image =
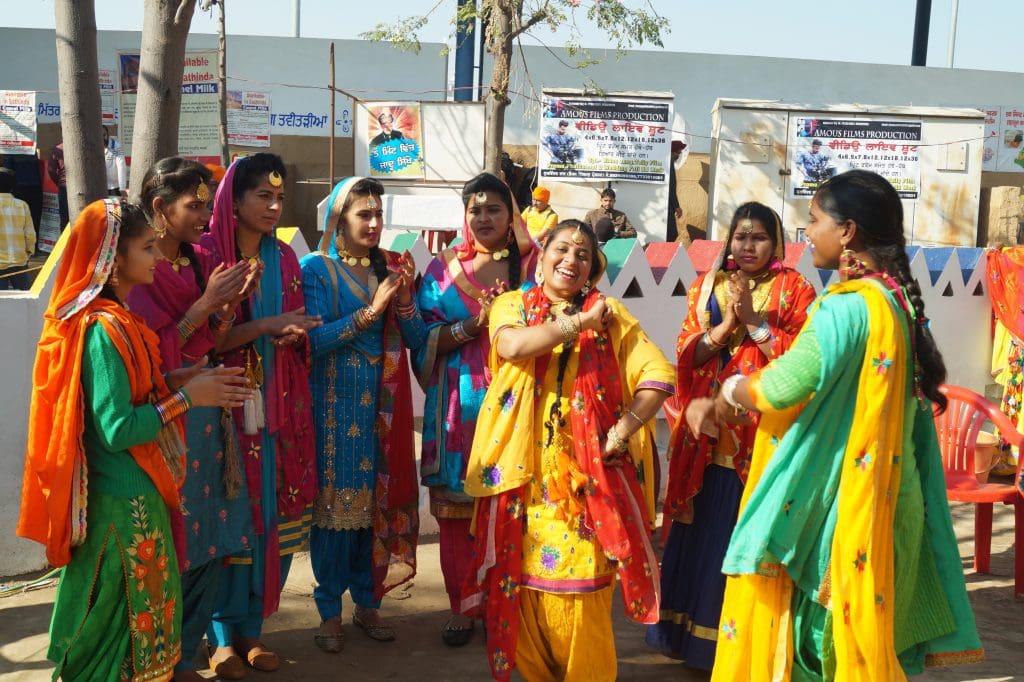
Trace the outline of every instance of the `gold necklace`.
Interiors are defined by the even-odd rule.
[[[181,255],[180,246],[178,252],[174,259],[170,260],[171,266],[175,272],[179,272],[182,267],[188,267],[191,263],[190,259],[186,256]]]
[[[348,252],[345,248],[339,251],[339,256],[342,261],[349,266],[353,267],[357,264],[367,268],[371,262],[369,256],[357,257]]]
[[[248,256],[239,252],[241,260],[247,261],[250,266],[256,266],[264,263],[258,253],[254,255]]]

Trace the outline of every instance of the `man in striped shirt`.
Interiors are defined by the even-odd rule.
[[[28,262],[35,249],[36,235],[29,207],[25,202],[14,197],[12,193],[16,184],[16,174],[8,168],[0,168],[0,290],[16,289],[23,290],[30,288],[32,279],[26,271]]]

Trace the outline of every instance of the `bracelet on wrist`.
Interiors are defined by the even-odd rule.
[[[563,337],[563,343],[566,345],[572,345],[577,339],[580,333],[580,329],[575,323],[571,317],[563,315],[554,319]]]
[[[714,340],[711,334],[711,330],[707,330],[703,336],[703,340],[706,345],[710,350],[714,351],[719,350],[725,347],[727,345],[724,343],[719,343]]]
[[[236,314],[232,313],[231,317],[227,319],[223,319],[217,312],[210,315],[210,325],[213,331],[217,333],[224,332],[232,326],[236,319]]]
[[[755,344],[761,344],[770,340],[772,336],[771,329],[767,323],[767,322],[762,321],[760,325],[753,331],[748,331],[748,335]]]
[[[417,312],[417,305],[415,299],[411,299],[409,303],[405,304],[398,303],[396,306],[397,313],[400,319],[407,320],[413,318]]]
[[[160,418],[163,425],[169,424],[186,413],[191,406],[191,401],[184,389],[179,389],[153,404]]]
[[[634,419],[641,427],[645,425],[647,420],[645,420],[638,416],[633,410],[627,409],[624,414],[628,415]]]
[[[735,410],[740,411],[746,410],[741,404],[736,401],[734,394],[736,387],[745,377],[740,374],[736,374],[729,377],[722,382],[720,394],[726,402]]]
[[[622,454],[628,450],[628,439],[622,437],[617,428],[617,422],[608,430],[607,439],[614,451]]]
[[[177,325],[177,331],[180,337],[183,341],[187,341],[190,338],[197,332],[198,328],[187,315],[181,319]]]

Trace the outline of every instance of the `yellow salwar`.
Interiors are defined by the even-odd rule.
[[[596,682],[615,680],[617,671],[614,637],[610,614],[614,588],[609,587],[589,594],[555,594],[529,589],[520,591],[520,627],[516,658],[517,669],[527,682]]]
[[[615,680],[615,651],[610,609],[617,565],[606,556],[594,532],[584,521],[585,496],[575,493],[581,472],[576,463],[572,427],[568,417],[555,427],[550,447],[545,426],[556,398],[558,367],[563,347],[552,350],[542,376],[534,380],[535,361],[510,362],[497,356],[497,336],[505,329],[527,326],[522,292],[510,292],[497,298],[491,310],[489,323],[493,333],[490,362],[494,377],[489,394],[504,396],[501,401],[485,402],[478,419],[476,446],[467,471],[465,490],[475,497],[486,498],[504,490],[525,486],[525,519],[522,549],[522,585],[518,587],[520,627],[516,648],[516,665],[527,682],[551,680]],[[672,393],[675,369],[641,329],[636,319],[616,299],[606,299],[615,319],[607,334],[618,361],[623,403],[627,406],[636,390],[649,388]],[[652,431],[645,425],[629,441],[631,458],[643,486],[644,499],[636,503],[645,506],[649,518],[654,518]],[[580,365],[578,346],[567,361],[559,413],[568,416],[581,395],[572,395]],[[522,400],[523,410],[515,421],[499,418],[508,410],[505,400]]]
[[[893,522],[900,483],[907,380],[908,338],[898,319],[903,316],[876,282],[857,280],[830,287],[830,294],[858,292],[866,302],[870,323],[853,413],[853,423],[843,459],[847,463],[839,480],[838,505],[830,561],[814,598],[830,611],[835,659],[825,663],[834,670],[834,680],[891,682],[906,679],[893,647],[895,606]],[[755,574],[731,575],[727,581],[713,682],[744,680],[790,680],[793,658],[792,578],[781,563],[764,561]],[[800,407],[779,411],[768,402],[760,388],[758,374],[751,378],[751,391],[762,414],[747,485],[741,503],[741,514],[777,447],[800,412]]]

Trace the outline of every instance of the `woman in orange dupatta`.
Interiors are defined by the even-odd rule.
[[[611,617],[612,591],[618,574],[627,615],[638,622],[655,623],[658,615],[658,565],[649,537],[653,506],[653,435],[648,423],[673,389],[673,368],[620,302],[605,298],[594,286],[606,266],[592,229],[578,220],[561,222],[545,241],[537,287],[502,294],[490,306],[492,379],[480,410],[464,487],[476,500],[475,551],[463,593],[462,613],[485,616],[491,672],[496,680],[508,680],[514,666],[526,680],[615,680],[617,667]]]
[[[720,382],[735,374],[750,375],[786,350],[806,320],[806,312],[816,293],[810,283],[798,273],[782,264],[785,237],[777,213],[761,203],[749,202],[736,209],[723,249],[713,268],[694,282],[688,294],[688,313],[677,343],[677,395],[684,410],[692,399],[711,396]],[[726,580],[720,569],[736,519],[752,451],[756,425],[720,424],[718,438],[706,435],[694,439],[682,419],[675,426],[670,444],[669,477],[664,516],[673,520],[662,563],[662,603],[660,623],[647,629],[648,644],[694,668],[711,670],[715,656],[717,629]]]
[[[69,236],[45,318],[35,364],[26,462],[18,535],[45,544],[49,563],[63,568],[51,624],[48,657],[56,664],[53,679],[76,680],[169,679],[180,654],[180,585],[169,510],[177,510],[184,464],[180,425],[176,421],[190,406],[239,405],[250,393],[236,370],[185,368],[166,378],[161,374],[158,338],[123,302],[133,285],[151,282],[157,258],[154,233],[140,208],[109,198],[89,205],[79,216]]]

